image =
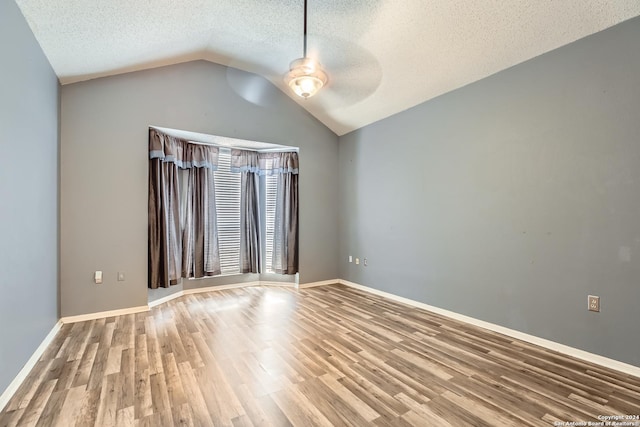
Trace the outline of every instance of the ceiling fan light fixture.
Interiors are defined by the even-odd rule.
[[[306,99],[312,96],[320,90],[328,81],[327,75],[322,69],[320,64],[311,58],[306,57],[297,59],[291,62],[290,66],[290,70],[285,77],[285,83],[299,96]]]
[[[303,57],[292,61],[290,65],[290,71],[284,77],[285,83],[299,96],[306,99],[312,96],[320,90],[328,81],[327,75],[323,70],[319,62],[307,56],[307,0],[304,0],[304,20],[303,43]]]

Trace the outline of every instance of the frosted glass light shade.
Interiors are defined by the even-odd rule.
[[[306,99],[312,96],[326,84],[328,79],[326,74],[322,69],[319,63],[311,58],[306,57],[294,60],[290,65],[290,71],[286,74],[284,79],[288,86],[299,96]]]

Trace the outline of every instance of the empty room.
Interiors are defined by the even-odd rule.
[[[446,1],[222,0],[146,1],[0,0],[0,125],[3,162],[0,168],[0,426],[640,426],[640,4],[637,0]]]

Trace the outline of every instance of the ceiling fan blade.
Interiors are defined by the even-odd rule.
[[[331,92],[330,103],[333,108],[339,108],[355,104],[365,99],[375,92],[382,80],[382,69],[378,61],[369,51],[354,43],[340,39],[324,38],[319,44],[323,52],[331,52],[326,62],[322,64],[329,77],[329,82],[316,97],[321,98],[324,92]]]
[[[232,90],[236,92],[242,98],[251,103],[265,107],[273,105],[280,91],[266,78],[260,75],[244,71],[240,69],[229,66],[226,73],[227,81]]]

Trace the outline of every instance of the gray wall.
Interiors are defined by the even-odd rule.
[[[57,178],[58,164],[58,115],[59,87],[57,79],[26,22],[14,1],[0,1],[0,56],[2,63],[0,70],[0,143],[2,158],[0,169],[0,295],[0,394],[5,390],[57,321],[58,260],[57,256],[58,194]]]
[[[640,309],[640,29],[640,19],[634,19],[445,95],[340,138],[340,277],[348,280],[640,366]],[[602,313],[587,312],[587,294],[601,295]],[[348,254],[368,258],[369,267],[347,263]]]
[[[337,278],[337,177],[338,137],[273,86],[257,79],[262,88],[256,103],[248,102],[231,88],[249,75],[212,63],[198,61],[63,86],[61,110],[61,306],[62,316],[74,315],[143,305],[147,304],[147,201],[148,165],[147,132],[150,125],[295,146],[300,147],[300,282],[304,283]],[[104,270],[104,283],[100,286],[93,283],[93,270]],[[116,282],[117,271],[126,272],[126,282]]]

